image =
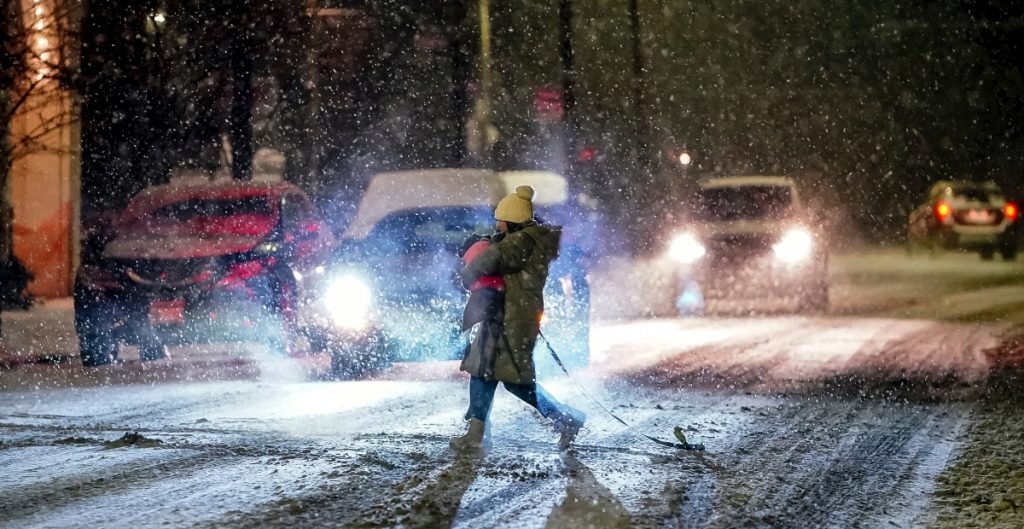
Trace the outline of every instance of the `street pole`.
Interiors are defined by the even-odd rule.
[[[638,0],[629,0],[628,5],[632,42],[633,95],[636,142],[634,155],[639,178],[632,179],[624,186],[626,201],[650,214],[653,197],[660,194],[658,190],[648,189],[648,193],[641,193],[640,189],[644,187],[650,188],[654,181],[655,166],[651,150],[651,129],[645,103],[646,89],[646,80],[644,58],[642,47],[641,22]],[[634,250],[639,250],[646,247],[653,242],[650,238],[654,230],[643,230],[632,235]],[[632,228],[642,226],[646,221],[655,219],[644,219],[641,214],[640,222],[631,223]]]
[[[575,80],[572,17],[572,0],[559,0],[560,56],[563,73],[562,98],[563,103],[565,126],[565,148],[567,160],[565,165],[571,181],[575,181],[578,177],[575,165],[578,148],[577,143],[577,123],[575,117],[576,100],[575,95]]]
[[[629,0],[628,5],[632,43],[633,96],[635,119],[635,128],[637,136],[636,144],[638,149],[636,156],[641,171],[645,173],[651,171],[650,156],[650,133],[645,106],[645,90],[646,92],[640,17],[639,12],[638,0]]]
[[[232,30],[229,57],[231,73],[231,91],[232,95],[229,120],[229,133],[232,152],[232,178],[239,180],[252,180],[253,138],[252,116],[254,95],[253,80],[253,59],[251,54],[252,32],[249,25],[253,19],[250,6],[243,4],[239,18],[231,26]]]
[[[478,11],[480,34],[479,74],[480,80],[480,100],[477,119],[480,129],[483,133],[482,155],[487,166],[491,166],[491,147],[488,135],[492,127],[492,99],[493,83],[491,45],[491,31],[489,11],[489,0],[478,0]]]
[[[460,134],[450,142],[446,159],[449,167],[461,167],[465,165],[467,157],[467,137],[466,132],[467,120],[470,116],[470,102],[468,92],[468,85],[472,76],[472,60],[467,54],[466,35],[463,24],[467,15],[467,4],[462,1],[446,3],[442,12],[444,30],[449,43],[447,50],[451,63],[451,77],[452,93],[450,110],[452,119],[456,124],[455,130]]]

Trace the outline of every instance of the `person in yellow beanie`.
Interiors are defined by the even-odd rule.
[[[466,265],[461,275],[464,286],[468,288],[483,277],[500,275],[504,283],[504,301],[495,304],[496,310],[483,321],[467,351],[459,369],[470,373],[470,404],[464,419],[469,422],[467,434],[450,439],[450,446],[457,451],[487,449],[491,443],[487,421],[499,381],[509,391],[538,410],[543,416],[552,420],[556,431],[560,434],[558,448],[565,451],[577,435],[585,420],[585,415],[580,411],[560,403],[537,384],[533,353],[538,338],[543,310],[543,292],[550,264],[558,256],[561,228],[539,224],[534,217],[533,205],[534,189],[529,186],[519,186],[499,202],[494,213],[499,233],[491,239],[491,244]]]

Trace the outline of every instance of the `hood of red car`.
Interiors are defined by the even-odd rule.
[[[180,259],[214,257],[250,251],[265,238],[261,236],[246,236],[230,234],[221,234],[213,236],[194,236],[143,234],[120,236],[109,243],[104,250],[104,257],[118,259]]]

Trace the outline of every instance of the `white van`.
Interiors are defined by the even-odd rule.
[[[481,169],[431,169],[380,173],[373,176],[360,202],[357,212],[342,236],[351,239],[364,239],[380,221],[396,211],[428,207],[475,206],[494,208],[501,198],[513,192],[517,185],[531,185],[535,191],[534,204],[540,209],[546,206],[565,205],[569,199],[567,179],[557,173],[541,171],[511,171],[499,172]]]

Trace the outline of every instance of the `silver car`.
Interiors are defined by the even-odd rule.
[[[805,311],[824,311],[828,305],[828,284],[827,277],[828,255],[826,241],[818,227],[818,219],[803,206],[796,184],[791,178],[776,176],[733,176],[707,179],[701,182],[682,215],[685,219],[667,249],[668,256],[680,267],[677,306],[681,312],[700,312],[703,301],[725,298],[783,297],[796,299],[799,309]]]

